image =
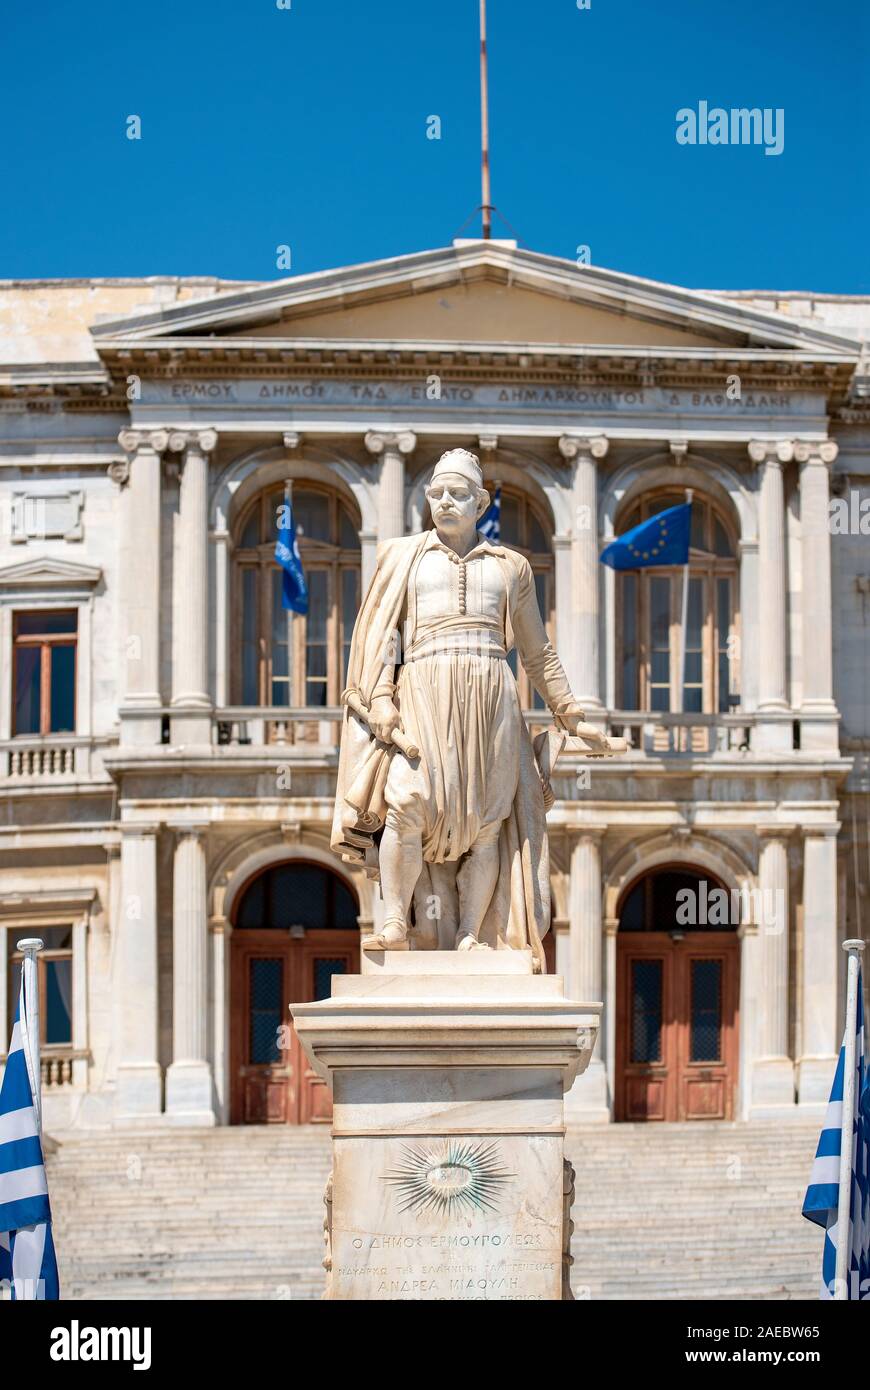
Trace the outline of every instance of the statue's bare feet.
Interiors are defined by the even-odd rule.
[[[380,932],[363,938],[361,944],[362,950],[409,950],[407,923],[394,919],[388,919]]]
[[[458,951],[468,951],[478,949],[491,949],[486,943],[481,942],[469,932],[458,936],[455,949]]]

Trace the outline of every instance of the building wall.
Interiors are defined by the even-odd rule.
[[[152,586],[156,553],[144,519],[132,504],[142,446],[117,442],[132,425],[147,434],[134,409],[90,406],[41,384],[4,399],[0,416],[0,666],[9,672],[11,613],[29,605],[73,605],[81,611],[76,770],[54,773],[37,746],[23,772],[13,765],[8,678],[0,691],[0,921],[12,936],[28,925],[74,921],[86,964],[74,1006],[80,1046],[63,1083],[47,1087],[47,1115],[54,1125],[225,1118],[227,1014],[220,981],[228,920],[224,902],[258,864],[300,853],[327,856],[335,757],[332,725],[322,720],[316,743],[268,745],[252,720],[252,743],[217,744],[218,713],[173,708],[173,676],[188,627],[181,576],[191,531],[182,513],[181,483],[195,433],[209,428],[208,413],[160,456],[159,708],[143,712],[129,704],[129,593]],[[862,530],[831,538],[834,698],[842,721],[831,739],[812,748],[792,746],[813,652],[804,623],[804,596],[814,577],[803,567],[800,464],[791,456],[784,466],[783,515],[787,722],[749,720],[750,743],[688,758],[648,748],[638,720],[633,754],[619,766],[594,767],[589,787],[577,783],[584,765],[570,757],[560,767],[551,831],[558,964],[573,993],[604,997],[607,1009],[598,1056],[569,1101],[575,1114],[604,1119],[612,1113],[615,920],[620,895],[638,873],[667,860],[709,868],[730,885],[759,886],[770,831],[786,834],[788,917],[784,973],[761,933],[743,932],[741,956],[746,1008],[741,1023],[739,1114],[789,1112],[821,1103],[836,1048],[841,976],[837,939],[860,932],[870,916],[868,878],[870,550]],[[573,580],[583,540],[574,527],[580,474],[593,460],[599,535],[611,535],[626,499],[660,483],[693,481],[730,505],[742,533],[744,710],[759,703],[770,623],[759,592],[757,519],[762,468],[747,451],[751,422],[732,439],[695,440],[691,421],[674,417],[673,434],[691,436],[682,453],[658,432],[611,431],[600,455],[559,446],[579,433],[541,416],[533,439],[502,425],[496,446],[446,411],[441,431],[406,418],[408,441],[400,445],[377,414],[299,437],[226,426],[216,410],[217,438],[208,450],[208,558],[207,691],[213,705],[231,704],[218,672],[239,658],[226,644],[219,551],[245,497],[279,477],[331,479],[360,513],[364,571],[370,568],[400,474],[405,529],[420,525],[422,484],[440,450],[455,442],[480,448],[488,479],[526,489],[546,508],[569,563],[556,559],[556,642],[576,687],[587,633]],[[0,288],[0,335],[5,360],[51,369],[59,362],[98,360],[86,329],[98,317],[221,290],[208,281]],[[180,886],[197,908],[203,972],[186,965],[205,1023],[202,1057],[179,1057],[173,994]],[[838,416],[828,433],[840,448],[830,476],[833,494],[870,498],[870,427]],[[38,499],[81,493],[80,525],[67,535],[16,534],[15,493]],[[755,295],[753,302],[849,332],[870,325],[870,304],[818,297],[790,305]],[[612,576],[601,572],[598,629],[600,703],[591,717],[614,728]],[[785,1040],[782,1053],[765,1052],[762,1023],[771,1010],[771,991],[784,994]],[[352,873],[364,925],[377,920],[378,902],[368,881]],[[821,996],[823,1021],[809,1046],[806,1029]],[[172,1091],[170,1067],[191,1062],[184,1084]],[[591,932],[601,937],[600,960],[581,945]],[[801,437],[793,418],[767,435]],[[278,787],[276,769],[292,768],[290,792]],[[829,904],[830,929],[819,919],[819,899]],[[374,449],[369,436],[380,429],[387,442]],[[76,742],[55,736],[43,748]]]

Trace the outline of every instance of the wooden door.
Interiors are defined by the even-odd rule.
[[[333,974],[353,973],[359,970],[359,935],[356,931],[319,929],[294,938],[282,930],[247,930],[234,933],[232,941],[231,1122],[244,1124],[329,1122],[332,1114],[331,1098],[325,1083],[310,1068],[288,1013],[291,1004],[329,997]]]
[[[733,1118],[736,1082],[739,946],[734,932],[692,932],[675,941],[668,933],[640,932],[620,935],[617,948],[617,990],[616,1119],[637,1121]]]

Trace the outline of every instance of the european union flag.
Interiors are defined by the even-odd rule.
[[[601,561],[616,570],[629,570],[655,566],[688,564],[691,526],[691,502],[666,509],[636,526],[610,543],[600,555]]]
[[[477,531],[493,544],[498,544],[500,540],[500,523],[501,489],[499,485],[495,492],[493,501],[477,523]]]
[[[282,569],[282,608],[301,614],[308,614],[308,590],[301,561],[291,503],[286,498],[279,512],[279,530],[274,557]]]

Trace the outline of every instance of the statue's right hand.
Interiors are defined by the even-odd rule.
[[[380,696],[373,700],[369,710],[368,722],[370,728],[376,739],[386,743],[390,743],[393,731],[402,729],[400,714],[392,700],[389,696]]]

